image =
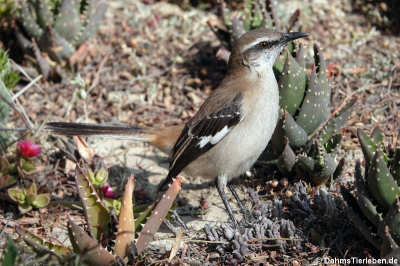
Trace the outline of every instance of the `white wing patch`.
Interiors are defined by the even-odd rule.
[[[230,130],[228,127],[229,126],[226,126],[223,128],[213,136],[206,136],[200,137],[200,140],[198,144],[199,147],[202,148],[208,144],[208,143],[212,143],[210,144],[214,145],[217,143],[228,134]]]

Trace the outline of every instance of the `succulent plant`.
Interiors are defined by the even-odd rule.
[[[328,80],[325,61],[319,47],[314,44],[314,60],[311,75],[307,76],[305,54],[303,46],[296,47],[292,41],[274,64],[274,72],[277,79],[280,91],[281,118],[277,126],[269,148],[265,156],[267,160],[278,159],[278,168],[284,173],[289,173],[293,170],[299,171],[311,178],[314,183],[318,185],[325,182],[331,177],[337,177],[341,172],[344,163],[343,159],[337,164],[334,159],[334,152],[341,139],[341,135],[337,133],[346,121],[354,101],[351,101],[339,110],[332,114],[330,110],[330,102],[331,90]],[[275,1],[246,0],[242,14],[229,13],[222,4],[221,11],[226,28],[225,31],[213,29],[225,44],[239,37],[247,31],[259,27],[268,27],[283,31],[300,30],[299,21],[301,11],[297,10],[290,16],[285,29],[277,16],[277,7]]]
[[[40,146],[30,141],[25,140],[18,142],[17,147],[14,153],[9,155],[0,157],[0,190],[5,189],[15,184],[19,180],[24,179],[26,175],[32,174],[36,169],[36,162],[34,158],[39,154],[41,149]]]
[[[14,201],[18,203],[18,208],[21,213],[25,213],[29,211],[33,208],[44,208],[49,204],[50,200],[50,194],[46,193],[38,194],[36,184],[32,183],[29,187],[21,189],[22,188],[12,188],[8,189],[8,194],[10,198]]]
[[[7,124],[10,111],[10,106],[3,100],[11,101],[11,95],[9,90],[15,87],[19,80],[19,76],[17,72],[14,72],[11,68],[11,63],[6,52],[0,48],[0,96],[1,94],[0,103],[0,127],[7,128],[6,123]],[[6,147],[9,142],[9,135],[5,132],[0,130],[0,146]]]
[[[105,171],[101,170],[95,174],[91,171],[85,170],[77,166],[76,177],[77,185],[88,225],[88,232],[87,232],[70,219],[68,223],[68,232],[72,248],[52,243],[41,238],[20,228],[17,231],[28,245],[32,247],[34,251],[41,254],[45,253],[53,255],[57,258],[60,265],[66,265],[67,262],[78,261],[87,265],[120,265],[125,265],[127,257],[136,255],[142,253],[144,249],[152,238],[169,210],[180,189],[180,178],[176,179],[157,206],[154,205],[146,207],[133,205],[134,178],[131,176],[126,184],[119,215],[119,219],[116,219],[115,214],[109,210],[98,192],[101,188],[96,189],[89,176],[98,174],[103,176]],[[114,254],[107,251],[114,245]],[[138,237],[135,244],[135,233],[139,231]],[[142,230],[139,230],[144,222],[146,222]],[[118,224],[115,229],[115,224]]]
[[[62,62],[72,56],[76,48],[88,40],[88,38],[95,34],[106,11],[107,7],[106,1],[100,0],[92,0],[88,1],[80,0],[64,0],[60,1],[40,0],[32,0],[30,1],[21,1],[20,12],[18,19],[29,39],[33,39],[33,49],[36,56],[42,72],[46,76],[50,73],[44,73],[49,72],[50,64],[42,58],[39,51],[35,48],[36,42],[42,52],[47,53],[53,61]],[[21,34],[19,40],[23,43],[30,43]]]
[[[239,39],[241,35],[248,31],[261,27],[273,28],[277,30],[284,30],[288,31],[294,28],[298,28],[297,24],[301,12],[297,9],[291,16],[286,24],[287,25],[284,29],[278,17],[276,1],[270,0],[263,1],[259,0],[244,0],[241,7],[237,7],[235,11],[231,11],[223,0],[220,3],[219,14],[221,18],[222,22],[214,25],[210,24],[211,28],[220,40],[224,46],[230,50],[232,41]]]
[[[358,138],[364,155],[365,163],[365,170],[363,174],[360,161],[356,161],[355,172],[355,184],[356,190],[352,193],[348,190],[342,187],[341,192],[348,206],[347,211],[347,216],[355,226],[368,241],[380,251],[383,257],[397,249],[397,258],[400,258],[400,198],[400,146],[394,149],[390,147],[385,148],[383,142],[383,134],[377,126],[373,131],[370,137],[362,130],[358,129]]]

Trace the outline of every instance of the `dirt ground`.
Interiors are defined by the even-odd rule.
[[[184,123],[193,115],[210,92],[215,89],[225,73],[226,63],[215,56],[221,44],[206,23],[216,19],[216,7],[206,11],[192,7],[183,10],[177,5],[164,2],[126,0],[122,1],[109,1],[109,8],[96,38],[92,38],[78,63],[80,76],[88,87],[93,86],[85,99],[76,96],[79,86],[68,81],[57,83],[40,80],[19,98],[21,104],[37,126],[48,121],[69,121],[107,123],[121,122],[141,126],[165,126]],[[303,29],[311,36],[302,42],[306,48],[306,56],[312,58],[312,43],[319,43],[327,62],[332,90],[332,108],[353,97],[358,98],[352,113],[343,130],[343,138],[337,160],[344,156],[346,160],[344,173],[329,189],[331,194],[338,196],[338,185],[353,181],[354,161],[363,157],[356,136],[356,129],[361,128],[368,132],[378,125],[383,129],[388,143],[400,146],[400,37],[392,30],[378,27],[364,13],[356,11],[353,0],[314,0],[310,1],[287,0],[279,2],[280,11],[285,17],[299,7]],[[214,250],[215,244],[205,242],[204,228],[205,224],[218,225],[229,220],[214,185],[206,185],[195,189],[185,188],[181,191],[179,202],[182,215],[190,230],[185,236],[193,260],[177,259],[174,263],[223,263],[224,259]],[[263,259],[271,264],[292,264],[310,262],[317,257],[377,256],[376,251],[359,236],[344,217],[336,217],[342,222],[336,227],[329,227],[323,217],[317,218],[321,241],[304,240],[308,249],[286,254],[275,251],[263,251],[258,254],[262,259],[253,259],[241,263],[258,263]],[[155,185],[166,175],[168,165],[166,156],[154,148],[144,144],[125,140],[90,138],[87,143],[102,157],[107,166],[117,165],[130,168],[134,172],[139,184],[136,190],[151,194]],[[67,215],[79,218],[83,214],[63,207],[52,207],[20,216],[8,207],[0,210],[0,218],[5,231],[12,234],[16,224],[31,228],[36,233],[64,243],[68,242],[65,228]],[[42,158],[42,171],[38,178],[50,188],[56,198],[77,197],[71,173],[65,173],[65,169],[54,169],[54,165],[50,163],[53,153],[63,147],[60,141],[41,132]],[[167,255],[175,240],[175,235],[163,226],[147,254],[154,257],[146,262],[156,263]],[[248,173],[249,179],[239,182],[239,194],[249,206],[248,187],[259,189],[260,178],[265,184],[276,176],[274,172],[259,176],[264,171],[257,168]],[[269,199],[285,197],[285,192],[292,189],[296,180],[289,180],[289,185],[271,194],[266,193],[262,198]],[[347,229],[340,243],[328,243],[334,235],[343,228]],[[11,122],[13,127],[24,126],[15,114]],[[184,183],[202,184],[206,181],[187,178]],[[205,202],[209,205],[207,211],[201,211],[199,206]],[[195,239],[204,241],[200,243],[189,242]],[[234,212],[240,217],[237,207]]]

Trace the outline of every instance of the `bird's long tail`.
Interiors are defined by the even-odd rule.
[[[61,122],[50,122],[45,124],[45,129],[54,134],[60,135],[75,136],[94,136],[115,137],[123,139],[128,139],[145,142],[149,142],[153,141],[153,134],[149,134],[148,130],[145,128],[135,126],[121,125],[107,125],[95,124],[83,123]]]

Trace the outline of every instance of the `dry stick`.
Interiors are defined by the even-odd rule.
[[[100,62],[98,70],[96,72],[95,77],[92,83],[92,84],[88,90],[89,93],[92,89],[98,85],[100,78],[100,74],[104,68],[105,63],[106,63],[109,57],[109,55],[106,55],[104,59]]]
[[[180,245],[182,241],[182,237],[183,233],[182,228],[179,228],[178,231],[178,235],[177,233],[176,239],[172,248],[170,252],[170,255],[168,261],[171,262],[172,260],[176,255],[179,249]]]
[[[39,80],[42,78],[42,75],[39,75],[39,76],[32,80],[31,80],[29,84],[27,85],[22,89],[15,94],[14,95],[12,98],[13,102],[15,100],[27,90]]]
[[[28,131],[27,130],[26,128],[8,128],[0,127],[0,131],[22,131],[20,132],[24,131]]]
[[[0,93],[0,98],[16,112],[20,117],[23,121],[27,128],[31,131],[33,131],[33,126],[27,115],[21,106],[17,106],[14,102],[11,102],[2,95]],[[8,92],[8,90],[2,80],[0,80],[0,86],[3,87],[3,91]],[[10,97],[12,98],[11,94]]]
[[[17,70],[21,72],[29,81],[32,81],[33,80],[26,72],[23,68],[12,60],[11,59],[12,64],[16,69]],[[43,92],[43,90],[37,83],[33,84],[41,91]]]

